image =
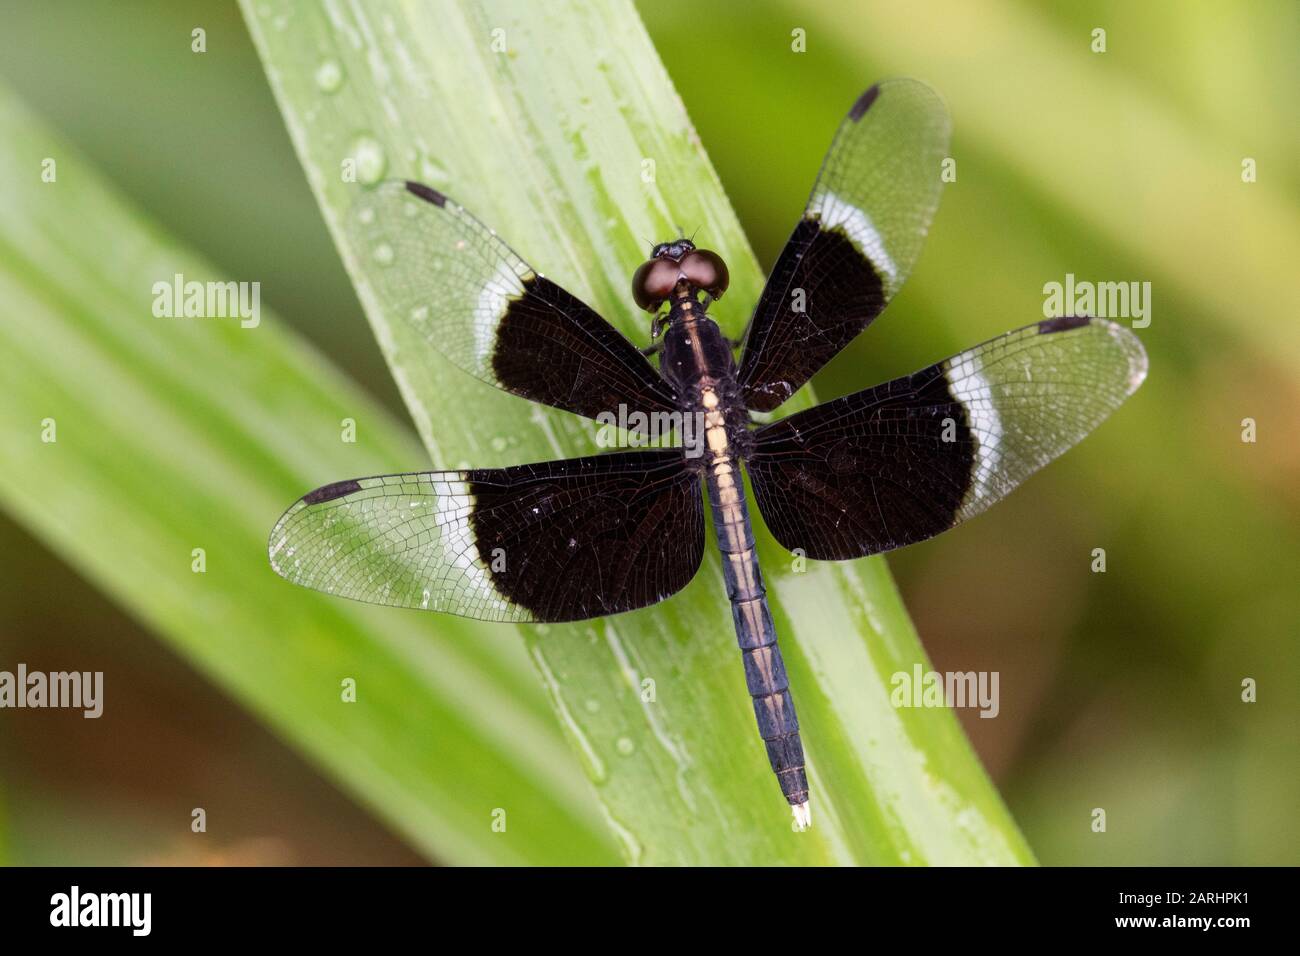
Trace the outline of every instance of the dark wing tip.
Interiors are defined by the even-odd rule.
[[[413,181],[405,181],[405,187],[409,192],[418,197],[439,207],[444,207],[447,201],[447,197],[441,193],[421,183]]]
[[[1088,325],[1091,321],[1089,316],[1067,316],[1043,320],[1038,323],[1039,334],[1048,334],[1065,331]]]
[[[878,97],[880,92],[879,84],[872,84],[858,99],[854,104],[849,112],[848,117],[851,121],[855,122],[859,121]]]
[[[325,485],[310,492],[301,499],[306,504],[311,505],[334,500],[361,489],[360,481],[354,480],[345,480]]]

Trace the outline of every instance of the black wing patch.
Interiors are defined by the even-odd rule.
[[[938,204],[941,187],[941,163],[947,152],[951,124],[943,101],[927,86],[915,80],[899,79],[876,84],[860,97],[839,129],[825,159],[804,215],[776,263],[749,325],[738,377],[749,409],[768,412],[781,404],[880,314],[911,272]]]
[[[1076,444],[1136,390],[1146,376],[1147,358],[1136,336],[1122,327],[1100,319],[1071,318],[1049,320],[1011,332],[914,374],[804,411],[758,429],[748,465],[758,506],[770,530],[781,544],[815,559],[844,560],[879,553],[929,538],[985,510],[1054,458]]]
[[[603,616],[651,605],[683,588],[697,572],[704,550],[704,520],[698,472],[689,468],[679,449],[615,453],[508,468],[398,474],[337,482],[305,495],[285,513],[272,531],[268,547],[272,567],[290,582],[367,603],[432,610],[485,620],[520,622],[559,622]]]
[[[630,411],[665,412],[677,409],[673,392],[639,350],[587,305],[536,272],[492,232],[452,200],[423,184],[393,181],[362,195],[351,212],[348,228],[366,267],[366,283],[393,320],[412,324],[432,347],[473,376],[522,397],[592,418],[625,405]]]

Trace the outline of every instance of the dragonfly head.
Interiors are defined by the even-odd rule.
[[[709,250],[697,249],[691,240],[683,238],[653,246],[650,258],[637,269],[632,280],[633,297],[639,307],[650,312],[655,312],[670,298],[680,282],[685,282],[691,287],[692,295],[697,290],[706,292],[712,299],[720,298],[727,288],[729,277],[727,268],[720,256]]]

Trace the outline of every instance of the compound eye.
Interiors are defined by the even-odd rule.
[[[642,264],[635,272],[632,282],[632,289],[634,300],[639,307],[650,312],[656,312],[659,308],[671,295],[681,272],[678,263],[665,259],[652,259]]]
[[[714,299],[720,298],[729,285],[729,271],[720,256],[710,250],[695,250],[686,254],[682,259],[680,265],[681,271],[693,285],[704,290]]]

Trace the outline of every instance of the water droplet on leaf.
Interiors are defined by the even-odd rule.
[[[334,93],[341,87],[344,75],[342,67],[337,61],[331,59],[321,62],[314,74],[315,82],[321,91],[327,93]]]

